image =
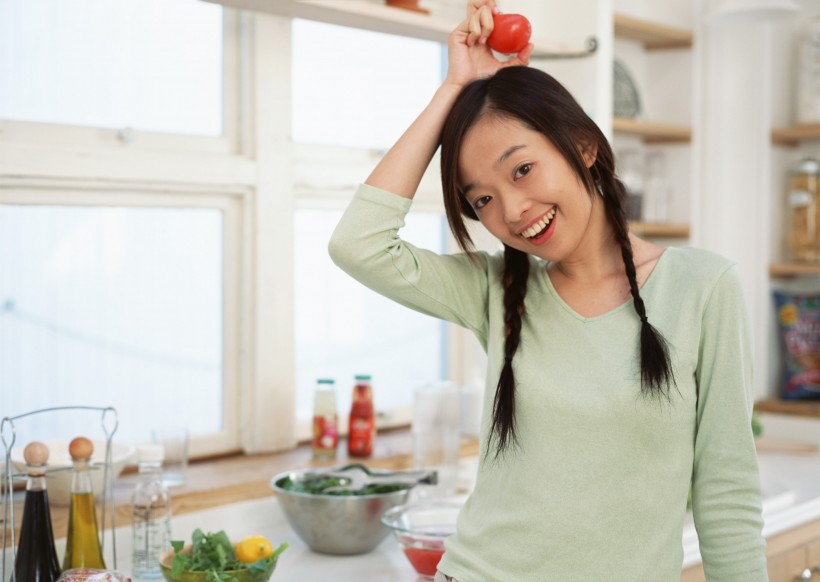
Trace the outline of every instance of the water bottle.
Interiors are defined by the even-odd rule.
[[[132,496],[132,511],[133,547],[132,560],[133,574],[135,579],[159,578],[163,576],[160,566],[160,558],[164,552],[171,549],[171,505],[169,492],[162,479],[162,463],[164,456],[164,448],[160,445],[151,444],[138,446],[139,479]]]
[[[338,430],[338,417],[335,387],[335,382],[331,379],[321,378],[317,380],[314,398],[313,434],[312,449],[313,459],[332,459],[336,457],[339,437]]]

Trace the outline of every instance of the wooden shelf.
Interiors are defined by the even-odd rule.
[[[820,419],[820,400],[811,400],[791,401],[776,399],[757,401],[755,405],[755,411],[806,417]]]
[[[617,133],[640,136],[646,143],[662,144],[667,143],[689,143],[691,140],[691,128],[683,126],[650,122],[620,117],[613,117],[613,131]]]
[[[689,48],[693,45],[693,33],[688,30],[655,23],[621,14],[614,13],[614,31],[615,37],[634,41],[641,42],[646,50],[674,49]]]
[[[689,238],[690,229],[688,224],[657,223],[651,222],[629,221],[629,230],[635,234],[655,238],[664,238],[685,239]]]
[[[769,272],[771,278],[786,278],[809,275],[820,275],[820,263],[775,263],[770,265]]]
[[[820,140],[820,124],[802,124],[791,127],[775,129],[771,131],[771,140],[774,145],[780,145],[790,147],[794,147],[803,141]]]
[[[394,7],[366,0],[204,0],[212,3],[235,9],[318,21],[343,26],[433,41],[446,45],[449,35],[459,23],[461,16],[453,18]],[[551,59],[572,58],[592,55],[597,49],[597,39],[589,38],[578,39],[577,47],[564,43],[538,43],[533,52],[533,58]]]

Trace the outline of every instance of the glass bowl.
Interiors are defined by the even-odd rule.
[[[395,507],[385,512],[380,519],[395,535],[400,547],[418,574],[429,578],[434,578],[439,561],[445,552],[444,540],[455,533],[457,520],[462,504],[448,501],[423,501]]]

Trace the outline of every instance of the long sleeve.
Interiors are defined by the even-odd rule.
[[[360,282],[381,294],[417,311],[456,323],[476,332],[480,339],[486,337],[488,284],[487,255],[478,252],[473,259],[464,254],[440,255],[431,251],[417,248],[401,239],[397,231],[404,226],[404,219],[412,201],[364,184],[359,188],[331,237],[329,245],[330,256],[337,265]]]
[[[692,491],[693,511],[707,580],[725,582],[757,582],[767,580],[762,525],[757,458],[751,426],[751,415],[753,402],[752,359],[747,315],[736,268],[730,267],[718,280],[706,304],[702,321],[699,363],[696,371],[698,392],[697,421]]]

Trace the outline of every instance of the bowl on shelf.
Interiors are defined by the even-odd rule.
[[[310,484],[319,482],[328,470],[314,469],[301,469],[281,473],[272,478],[270,484],[290,526],[309,548],[316,552],[335,555],[350,555],[366,553],[373,549],[389,535],[389,530],[381,521],[382,514],[388,509],[406,503],[411,487],[407,485],[397,486],[393,488],[381,488],[381,492],[342,495],[318,492],[320,488],[312,488]]]
[[[455,533],[457,520],[462,504],[457,502],[441,500],[430,500],[394,507],[384,513],[381,521],[393,531],[400,547],[417,573],[430,578],[435,576],[437,566],[445,551],[444,540]]]
[[[70,470],[48,472],[49,476],[47,483],[49,505],[64,506],[70,505],[70,492],[72,476]],[[49,450],[48,469],[71,468],[72,462],[68,450],[69,442],[58,440],[44,441]],[[112,479],[116,479],[135,455],[136,449],[133,445],[123,444],[112,441]],[[93,490],[96,496],[100,496],[104,489],[104,467],[100,466],[90,470]],[[15,471],[21,473],[26,472],[26,465],[23,456],[24,446],[13,448],[11,452],[11,460]],[[92,440],[94,450],[91,459],[92,466],[105,461],[105,450],[106,444],[104,440]]]

